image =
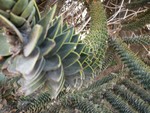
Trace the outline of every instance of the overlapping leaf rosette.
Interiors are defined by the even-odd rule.
[[[41,18],[38,9],[34,0],[0,0],[0,29],[1,27],[0,34],[0,56],[4,57],[5,61],[1,69],[4,74],[8,76],[12,77],[16,75],[21,75],[21,90],[27,95],[31,94],[38,89],[43,87],[47,90],[48,89],[52,97],[56,97],[59,93],[64,87],[74,87],[79,88],[82,84],[85,77],[89,75],[93,75],[93,70],[97,68],[98,66],[96,62],[93,58],[92,53],[89,52],[90,48],[86,47],[82,42],[79,35],[75,33],[74,28],[69,26],[65,23],[63,25],[63,20],[61,16],[54,17],[57,5],[55,5],[49,10],[45,16]]]

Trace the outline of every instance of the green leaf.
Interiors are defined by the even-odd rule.
[[[70,76],[70,75],[65,78],[67,78],[66,81],[66,85],[69,87],[75,87],[80,88],[83,82],[82,78],[83,80],[83,73],[84,72],[80,71],[79,72],[74,74]],[[66,76],[66,75],[65,74],[65,76]]]
[[[7,38],[10,38],[5,35],[7,34],[1,33],[0,34],[0,56],[7,56],[11,54],[10,51],[10,46],[7,40]]]
[[[10,14],[7,12],[0,9],[0,15],[2,15],[6,18],[8,18],[6,19],[10,18]]]
[[[35,21],[35,16],[36,10],[34,6],[33,8],[28,18],[27,17],[27,22],[32,23],[29,25],[35,26],[33,25],[37,24],[36,19]]]
[[[80,37],[79,34],[77,34],[73,36],[70,42],[77,43],[78,43]]]
[[[85,66],[83,70],[85,75],[88,74],[86,75],[90,74],[94,73],[94,72],[93,68],[89,65],[86,66],[86,68]]]
[[[29,36],[29,43],[28,41],[27,45],[24,46],[24,48],[23,52],[25,57],[29,56],[35,48],[37,45],[37,43],[41,35],[43,30],[41,26],[37,24],[37,25],[34,26]]]
[[[45,66],[46,62],[44,58],[43,57],[37,61],[32,71],[28,74],[23,75],[24,77],[29,83],[33,81],[37,78],[39,77]],[[27,83],[26,82],[26,84],[27,84]]]
[[[7,27],[14,31],[17,35],[20,41],[23,42],[24,42],[24,39],[22,35],[18,29],[17,30],[16,26],[13,26],[15,25],[11,23],[8,19],[1,15],[0,14],[0,19],[1,23],[5,25]]]
[[[88,54],[84,52],[82,52],[80,56],[80,59],[79,59],[82,64],[88,57]]]
[[[29,17],[32,10],[33,10],[34,4],[33,0],[31,0],[28,5],[24,10],[21,15],[21,17],[26,18],[28,18]]]
[[[65,43],[60,49],[58,52],[58,54],[61,58],[62,60],[67,56],[68,56],[71,51],[73,51],[76,45],[75,43]]]
[[[92,62],[91,66],[94,70],[99,67],[99,65],[98,61],[93,61],[93,64]]]
[[[31,83],[33,84],[31,84],[28,86],[29,85],[22,87],[22,91],[25,92],[25,96],[32,94],[34,92],[44,84],[46,80],[45,73],[47,72],[43,72],[39,75],[41,76],[33,82]]]
[[[65,40],[69,34],[69,32],[66,32],[60,35],[55,38],[56,46],[54,48],[48,55],[49,56],[56,54],[62,46],[65,41]]]
[[[54,24],[48,29],[47,37],[51,39],[55,39],[56,36],[59,30],[59,29],[63,29],[61,27],[63,26],[61,26],[63,22],[62,21],[62,17],[61,17],[59,18],[58,18]]]
[[[72,75],[82,70],[82,66],[80,62],[78,61],[75,62],[75,63],[68,67],[64,69],[64,70],[65,75],[69,76],[67,75]]]
[[[87,53],[91,53],[90,49],[91,51],[91,48],[87,46],[84,48],[84,52]]]
[[[16,66],[17,60],[18,57],[13,57],[15,58],[10,58],[9,62],[8,60],[8,65],[7,70],[11,73],[16,76],[21,74],[17,72],[19,71],[16,70]]]
[[[37,1],[33,0],[36,11],[35,17],[35,21],[38,22],[41,18],[40,12],[36,2]]]
[[[48,79],[46,86],[48,87],[49,91],[50,94],[52,98],[56,98],[59,93],[62,89],[64,85],[64,81],[65,82],[63,78],[60,80],[62,81],[56,82],[50,79]]]
[[[16,15],[12,13],[10,13],[10,20],[15,26],[20,27],[24,24],[26,20],[22,17]]]
[[[83,68],[84,68],[89,65],[90,65],[87,61],[86,59],[82,64]]]
[[[42,77],[43,79],[42,74],[45,78],[46,76],[45,77],[46,72],[41,71],[41,72],[37,74],[34,78],[30,80],[26,80],[24,86],[31,87],[35,84],[37,84],[39,81],[39,79],[40,81]],[[45,61],[44,60],[44,62],[45,62]],[[44,74],[43,75],[43,73],[44,73]]]
[[[14,6],[16,2],[13,0],[0,0],[0,9],[5,10],[10,10],[13,6],[13,4]]]
[[[13,13],[17,15],[20,15],[24,10],[27,6],[28,4],[28,0],[18,0],[16,4],[14,6],[12,10],[12,14]]]
[[[48,80],[49,78],[54,81],[57,82],[58,82],[62,79],[60,78],[63,78],[64,73],[63,70],[63,66],[60,66],[58,69],[49,71],[47,72],[47,76]]]
[[[63,26],[63,30],[64,32],[67,28],[68,30],[68,25],[66,21]]]
[[[54,5],[53,8],[52,7],[49,11],[38,23],[39,24],[43,27],[43,31],[40,39],[38,43],[40,45],[45,39],[48,31],[49,25],[52,20],[56,10],[56,5]]]
[[[76,53],[81,54],[84,48],[85,48],[85,44],[82,43],[78,43],[77,48],[76,46],[75,52],[78,52]]]
[[[63,32],[65,32],[69,31],[69,34],[65,42],[69,42],[73,39],[72,38],[74,32],[74,28],[72,27],[70,28],[68,28],[68,29]]]
[[[33,69],[40,55],[40,49],[39,48],[35,48],[35,50],[27,57],[26,57],[22,55],[18,55],[17,57],[18,57],[16,65],[17,65],[16,70],[24,74],[29,74]]]
[[[56,44],[54,40],[52,39],[45,39],[43,43],[39,46],[41,51],[41,56],[45,56],[46,55],[54,48]]]
[[[62,62],[64,67],[65,68],[71,65],[77,61],[80,57],[79,54],[73,51],[64,59],[63,60]]]
[[[59,55],[55,55],[51,57],[47,59],[46,58],[46,62],[45,66],[43,70],[46,71],[54,70],[58,69],[61,65],[61,59]]]
[[[60,80],[62,81],[56,82],[51,79],[48,79],[47,84],[48,88],[53,91],[52,92],[52,93],[55,92],[57,92],[62,84],[63,83],[63,79]]]

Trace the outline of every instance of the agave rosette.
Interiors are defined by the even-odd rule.
[[[21,90],[27,95],[31,94],[39,88],[46,86],[46,90],[47,88],[54,99],[59,93],[64,86],[68,87],[74,87],[79,88],[82,84],[84,78],[89,75],[91,76],[96,68],[98,68],[98,61],[93,56],[90,52],[90,48],[86,47],[84,43],[80,39],[78,34],[75,34],[74,27],[70,27],[66,24],[67,23],[63,24],[63,20],[61,16],[53,18],[56,10],[56,4],[48,11],[43,18],[41,18],[35,3],[34,0],[27,0],[26,2],[23,0],[8,0],[4,1],[0,0],[1,4],[3,5],[0,9],[0,21],[2,22],[3,28],[0,33],[0,38],[3,39],[0,43],[3,44],[0,48],[0,56],[6,56],[10,55],[2,66],[2,70],[5,75],[13,75],[20,74],[23,76],[21,80]],[[6,46],[5,51],[3,50],[2,46]],[[8,14],[6,10],[10,10]]]
[[[0,56],[4,56],[3,57],[12,55],[13,56],[17,55],[22,51],[23,47],[23,46],[27,44],[29,40],[29,35],[33,26],[40,20],[40,15],[37,7],[34,0],[27,0],[25,1],[21,0],[15,1],[17,0],[0,0],[0,40]],[[9,57],[4,64],[4,65],[2,68],[3,72],[7,75],[11,75],[18,74],[15,70],[14,65],[15,67],[15,61],[16,60],[12,61],[12,57]]]

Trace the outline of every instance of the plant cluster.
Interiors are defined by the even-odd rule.
[[[90,32],[83,40],[80,36],[80,32],[76,32],[76,27],[71,26],[67,23],[67,19],[63,19],[63,14],[57,15],[60,8],[60,3],[65,2],[62,0],[58,1],[58,8],[55,2],[49,8],[49,4],[53,1],[48,2],[47,0],[0,0],[0,91],[2,92],[0,95],[0,103],[5,99],[12,108],[15,113],[25,112],[26,113],[72,113],[70,112],[92,113],[150,113],[150,68],[148,64],[142,60],[141,56],[137,55],[129,46],[136,45],[143,47],[148,52],[147,57],[150,56],[148,50],[150,43],[150,37],[148,32],[135,36],[131,35],[141,30],[148,24],[150,24],[150,9],[146,7],[149,5],[149,0],[136,0],[129,3],[122,1],[117,3],[121,5],[116,12],[108,14],[108,10],[112,8],[111,6],[106,6],[106,4],[113,4],[115,0],[104,1],[103,3],[99,0],[82,0],[77,2],[83,2],[88,9],[91,18],[90,23]],[[135,17],[126,16],[133,14],[128,11],[130,10],[137,10],[138,7],[144,10]],[[118,59],[121,63],[118,69],[105,75],[105,71],[107,72],[119,63]],[[122,11],[125,7],[126,11]],[[129,32],[130,36],[127,35]]]

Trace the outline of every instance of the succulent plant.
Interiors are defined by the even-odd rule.
[[[48,89],[52,98],[58,97],[57,96],[64,86],[67,87],[73,87],[78,88],[83,84],[83,80],[87,80],[93,76],[90,75],[94,75],[94,70],[100,67],[99,62],[100,62],[95,56],[95,54],[88,45],[81,40],[79,34],[75,34],[74,28],[67,25],[67,23],[63,24],[63,20],[61,16],[54,17],[55,12],[57,6],[55,5],[48,11],[46,15],[41,18],[38,9],[34,0],[17,0],[19,1],[13,0],[5,0],[7,1],[0,0],[1,5],[0,6],[0,20],[2,24],[2,29],[0,35],[1,40],[0,52],[0,56],[8,56],[5,62],[2,67],[2,72],[6,75],[12,76],[17,75],[22,75],[21,81],[21,91],[27,95],[31,94],[38,89],[43,87],[47,90]],[[4,52],[2,46],[6,47]],[[101,40],[106,42],[104,38]],[[103,46],[105,45],[100,42]]]

